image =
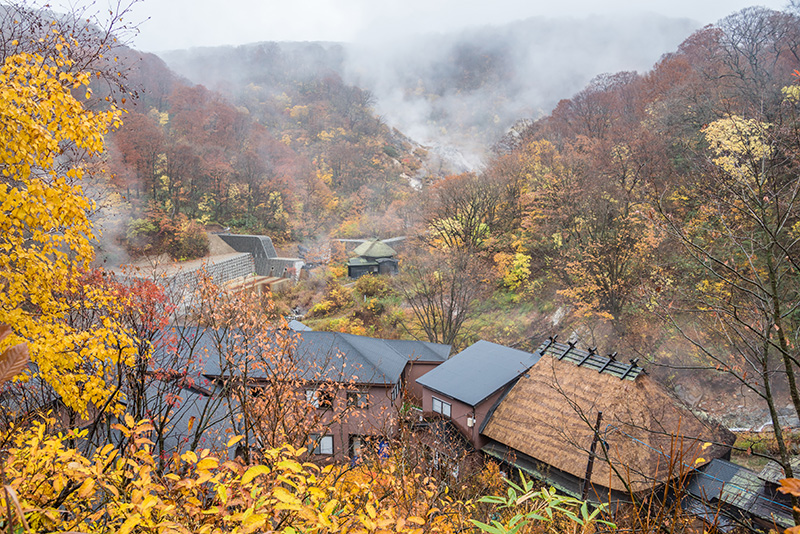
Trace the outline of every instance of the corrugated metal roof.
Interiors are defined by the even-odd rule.
[[[512,465],[517,468],[563,493],[576,498],[581,498],[582,480],[574,476],[537,461],[529,456],[509,448],[502,444],[492,441],[481,449],[482,452],[504,463]],[[589,501],[607,501],[607,499],[595,499],[595,493],[589,493]]]
[[[779,501],[780,497],[771,494],[757,473],[746,468],[721,459],[715,459],[701,467],[687,487],[687,492],[694,497],[702,501],[707,502],[717,499],[728,505],[747,512],[753,516],[775,523],[782,527],[787,528],[794,525],[790,506]]]
[[[536,363],[540,357],[539,353],[530,353],[481,340],[472,345],[436,368],[430,371],[416,381],[420,384],[473,407],[515,379]]]
[[[766,464],[758,475],[761,479],[775,484],[779,484],[781,479],[786,478],[785,471],[783,467],[778,462],[771,460]],[[790,459],[791,466],[794,473],[800,472],[800,457],[794,457]]]

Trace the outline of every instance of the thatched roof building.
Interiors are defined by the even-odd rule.
[[[354,251],[355,256],[348,261],[348,277],[355,278],[368,274],[397,274],[398,270],[398,261],[395,257],[397,252],[388,245],[377,238],[373,238],[356,247]]]
[[[563,491],[579,495],[585,477],[598,413],[602,411],[591,484],[623,493],[644,491],[665,482],[678,472],[728,454],[735,437],[729,431],[698,418],[663,386],[651,378],[633,361],[629,364],[617,361],[613,356],[605,357],[551,340],[539,349],[541,358],[498,403],[482,429],[482,433],[494,441],[483,449],[492,456],[515,455],[517,465],[557,485]]]
[[[358,256],[372,258],[389,258],[397,255],[396,251],[384,242],[374,237],[373,239],[366,241],[354,249],[354,254]]]

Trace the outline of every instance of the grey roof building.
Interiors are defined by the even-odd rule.
[[[331,380],[368,385],[396,385],[407,365],[413,361],[439,363],[446,361],[451,346],[420,341],[406,340],[388,340],[342,333],[305,330],[292,333],[294,343],[285,349],[287,357],[293,357],[297,363],[296,368],[304,374],[295,378],[311,381]],[[198,343],[195,352],[206,355],[203,364],[203,375],[217,377],[226,375],[226,371],[222,368],[216,347],[217,343],[210,331],[197,329]],[[249,375],[254,379],[268,378],[264,371],[256,369]]]
[[[424,387],[443,394],[471,406],[477,405],[521,375],[539,360],[539,353],[530,353],[481,340],[472,345],[422,377],[417,381]]]
[[[539,360],[539,353],[530,353],[484,341],[479,341],[432,370],[416,379],[422,387],[422,411],[429,416],[440,417],[451,420],[476,449],[480,449],[488,441],[479,433],[483,423],[489,416],[492,408],[509,388],[530,368]]]
[[[319,446],[312,448],[312,454],[342,458],[358,453],[367,441],[377,442],[397,431],[398,415],[404,399],[403,386],[411,383],[418,368],[431,368],[447,359],[451,347],[422,341],[387,340],[334,332],[297,331],[289,328],[267,331],[259,336],[244,336],[236,329],[215,330],[201,327],[177,328],[178,344],[192,356],[183,357],[180,364],[181,375],[186,374],[187,383],[207,385],[207,391],[189,392],[182,410],[174,410],[176,438],[170,438],[167,446],[175,448],[197,435],[180,431],[193,416],[198,421],[209,421],[209,433],[219,447],[219,435],[225,435],[237,425],[225,414],[238,410],[239,406],[226,406],[212,403],[233,377],[233,383],[245,377],[250,391],[263,398],[279,392],[280,400],[268,409],[292,411],[313,419],[311,433],[321,441]],[[156,365],[168,365],[176,351],[169,349],[159,351],[154,357]],[[207,412],[208,405],[213,405],[217,411]],[[311,405],[313,414],[306,411]]]

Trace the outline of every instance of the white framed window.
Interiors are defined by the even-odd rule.
[[[312,434],[309,436],[310,444],[310,448],[315,455],[332,455],[334,447],[333,439],[333,435],[324,435]]]
[[[435,397],[432,397],[432,410],[434,413],[438,413],[448,418],[452,417],[451,416],[451,404]]]
[[[333,392],[314,389],[305,389],[306,401],[315,408],[322,408],[324,409],[331,408],[333,404]]]

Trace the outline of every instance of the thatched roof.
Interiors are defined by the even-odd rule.
[[[396,251],[388,245],[376,238],[365,242],[355,248],[354,253],[358,256],[377,258],[392,257],[396,255]]]
[[[638,373],[635,379],[584,366],[565,358],[560,360],[543,347],[544,355],[519,381],[500,402],[481,430],[484,435],[543,463],[580,478],[584,478],[598,410],[603,412],[599,435],[607,447],[599,445],[591,482],[619,491],[644,491],[677,475],[669,472],[671,463],[677,473],[680,462],[692,467],[725,455],[734,441],[733,434],[721,427],[702,421],[661,385],[644,373]],[[591,354],[574,348],[581,360]],[[714,443],[702,451],[705,442]],[[699,456],[705,460],[694,463]]]

